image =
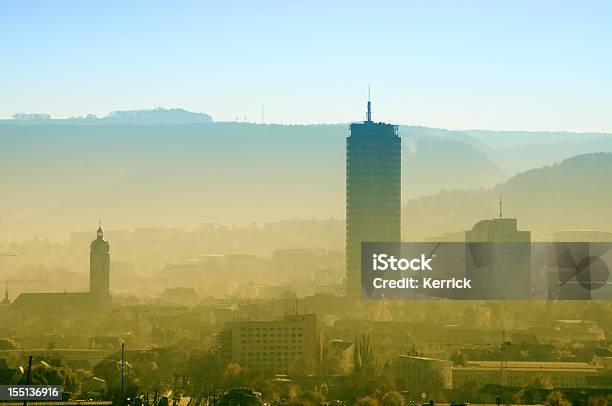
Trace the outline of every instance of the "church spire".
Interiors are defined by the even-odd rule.
[[[103,231],[101,227],[101,220],[99,217],[99,226],[97,230],[97,237],[99,238],[103,238]]]
[[[3,299],[2,303],[5,304],[10,304],[10,300],[8,290],[8,286],[6,286],[5,289],[4,299]]]

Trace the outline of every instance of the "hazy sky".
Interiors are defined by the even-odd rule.
[[[612,1],[379,1],[194,1],[168,2],[140,1],[4,1],[0,2],[0,118],[7,118],[18,112],[43,112],[62,117],[91,113],[105,115],[112,110],[163,107],[179,107],[211,114],[214,119],[260,121],[264,105],[266,122],[289,123],[347,122],[363,118],[368,83],[372,84],[375,120],[450,128],[598,131],[612,131]]]

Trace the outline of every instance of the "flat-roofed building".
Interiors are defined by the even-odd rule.
[[[314,368],[317,362],[318,346],[319,342],[317,334],[315,314],[287,314],[281,320],[267,321],[257,321],[249,320],[228,322],[219,336],[219,344],[221,348],[221,353],[229,362],[237,362],[242,366],[272,371],[276,373],[287,373],[299,363],[304,368]]]
[[[479,221],[469,230],[465,232],[465,272],[467,277],[472,280],[472,290],[469,290],[469,298],[490,299],[523,299],[528,298],[532,288],[531,279],[531,260],[532,254],[531,235],[530,231],[518,230],[516,218],[503,218],[500,208],[500,217]]]
[[[602,368],[585,362],[554,362],[532,361],[505,361],[502,369],[502,362],[498,360],[494,361],[486,361],[468,361],[462,366],[453,366],[453,388],[459,388],[469,382],[475,382],[479,386],[490,384],[499,384],[503,381],[505,385],[520,387],[533,382],[538,377],[547,379],[556,388],[590,388],[591,377],[600,375]]]
[[[453,365],[451,361],[438,359],[414,356],[401,355],[396,360],[396,378],[400,389],[413,388],[422,388],[426,387],[434,380],[434,376],[438,376],[440,380],[441,388],[446,389],[451,389],[453,381],[452,368]]]

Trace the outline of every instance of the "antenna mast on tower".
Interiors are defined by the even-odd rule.
[[[373,121],[372,120],[371,115],[371,98],[370,89],[370,85],[368,85],[368,93],[367,112],[367,117],[366,121],[369,122]]]

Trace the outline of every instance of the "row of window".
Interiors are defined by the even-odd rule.
[[[252,357],[252,356],[259,357],[260,355],[264,356],[269,355],[275,355],[273,354],[280,355],[301,355],[304,353],[301,351],[293,351],[291,352],[287,351],[279,352],[281,351],[276,352],[272,351],[270,352],[264,351],[262,352],[243,352],[239,355],[243,356],[247,356]]]
[[[241,358],[238,363],[245,364],[255,364],[276,363],[278,364],[282,363],[286,364],[293,363],[296,358],[294,357],[290,358],[286,357],[278,357],[274,358]]]
[[[304,341],[300,339],[296,340],[295,338],[290,340],[288,339],[282,340],[278,339],[280,340],[269,339],[271,340],[264,339],[260,340],[258,339],[252,340],[254,339],[245,339],[243,338],[240,342],[243,344],[251,343],[249,344],[255,343],[257,344],[261,342],[262,343],[283,343],[281,342],[287,343],[291,342],[292,343],[301,343]]]
[[[264,345],[262,346],[252,346],[251,350],[252,349],[259,350],[273,350],[277,349],[296,350],[296,351],[302,349],[302,345],[295,346],[297,345],[287,346],[276,346],[272,345],[268,346]]]
[[[295,337],[297,336],[302,337],[304,333],[298,332],[300,333],[284,333],[275,335],[273,333],[269,335],[265,333],[241,333],[240,336],[243,337],[268,337],[268,336],[272,338],[277,337]]]
[[[280,331],[299,330],[303,330],[303,327],[297,327],[293,326],[295,327],[245,327],[240,331]]]
[[[551,380],[553,384],[556,383],[574,383],[581,386],[584,382],[584,378],[576,376],[554,376],[552,377],[548,376]],[[506,380],[513,383],[517,383],[526,382],[533,378],[532,376],[524,375],[507,375]],[[476,378],[472,376],[459,377],[459,376],[454,379],[456,383],[462,383],[470,381]],[[478,377],[482,381],[488,381],[490,376],[486,375],[488,376]]]

